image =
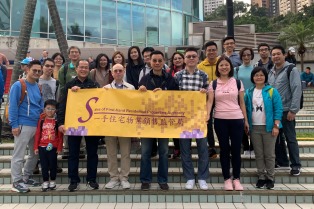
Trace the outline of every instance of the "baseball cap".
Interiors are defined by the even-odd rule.
[[[289,47],[291,48],[287,49],[293,53],[297,52],[296,51],[294,47]]]
[[[23,59],[20,63],[24,65],[28,65],[30,61],[28,58],[24,58],[26,59]]]

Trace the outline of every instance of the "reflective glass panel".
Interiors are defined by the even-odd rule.
[[[172,0],[171,2],[171,6],[173,10],[183,11],[182,10],[182,0]]]
[[[147,24],[146,29],[147,45],[149,46],[158,45],[159,41],[159,28],[158,19],[156,18],[155,17],[158,17],[158,9],[150,8],[147,7],[146,10],[146,20]],[[153,17],[155,18],[151,18],[149,17]]]
[[[90,41],[89,38],[89,37],[100,38],[101,29],[101,25],[100,20],[101,20],[100,16],[100,0],[87,0],[89,1],[85,1],[85,35],[87,40]]]
[[[171,25],[170,12],[168,11],[160,10],[159,13],[159,22],[160,34],[160,45],[167,45],[165,46],[171,45],[171,37],[172,39],[171,30]]]
[[[0,30],[9,30],[10,28],[10,0],[4,0],[6,1],[2,1],[0,5]],[[2,34],[1,31],[0,34]]]
[[[47,38],[48,28],[49,24],[48,23],[48,8],[46,0],[38,0],[36,6],[36,8],[33,22],[32,29],[32,35],[30,36],[34,37]]]
[[[173,12],[172,15],[172,19],[171,17],[172,23],[172,45],[182,45],[183,43],[183,22],[182,15],[178,13]]]
[[[117,44],[117,29],[116,10],[116,3],[110,0],[103,0],[102,3],[102,43],[113,44]]]
[[[132,36],[131,21],[131,8],[130,4],[122,3],[118,2],[118,11],[117,15],[118,19],[118,44],[121,45],[131,45]]]
[[[159,7],[170,9],[170,7],[171,1],[169,0],[159,0]]]
[[[153,6],[158,6],[158,0],[146,0],[146,4],[155,5]]]
[[[192,0],[184,0],[183,9],[184,12],[190,14],[192,13]]]
[[[131,45],[136,45],[140,46],[145,45],[145,19],[144,17],[145,7],[133,5],[132,8],[132,15],[133,23],[132,21],[133,29],[133,44]]]
[[[71,40],[84,41],[84,0],[68,0],[68,2],[67,29],[68,39]]]
[[[16,0],[12,0],[12,15],[11,19],[12,35],[14,36],[18,36],[19,34],[19,32],[18,33],[14,33],[15,31],[20,31],[21,26],[24,13],[25,1]]]

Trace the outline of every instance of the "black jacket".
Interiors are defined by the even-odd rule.
[[[162,76],[156,75],[152,72],[154,71],[152,69],[149,74],[148,74],[142,78],[139,84],[139,86],[144,85],[147,89],[148,90],[153,90],[157,88],[161,88],[163,90],[179,90],[179,88],[175,80],[170,74],[165,72],[166,71],[162,71]]]
[[[127,82],[131,84],[136,88],[134,89],[138,89],[139,87],[139,75],[142,69],[145,65],[143,64],[136,65],[128,64],[126,68],[126,72]]]
[[[65,119],[66,106],[68,91],[68,89],[70,89],[75,86],[77,86],[81,88],[82,89],[98,88],[100,87],[98,83],[88,78],[87,78],[82,82],[76,77],[70,81],[67,84],[66,82],[64,96],[61,100],[59,110],[58,108],[58,113],[57,117],[58,125],[64,125]]]

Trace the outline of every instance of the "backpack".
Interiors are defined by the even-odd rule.
[[[27,86],[25,80],[26,79],[20,79],[18,80],[21,84],[21,95],[18,106],[20,106],[22,103],[24,99],[27,92]],[[9,123],[9,101],[8,101],[5,107],[4,117],[6,122]],[[42,93],[42,89],[40,85],[38,85],[40,92],[41,95]]]
[[[212,107],[213,109],[215,105],[214,106],[215,102],[215,92],[217,85],[217,79],[213,80],[212,86],[214,91],[214,99]],[[238,91],[240,91],[241,87],[241,81],[238,79],[236,79],[236,82]],[[239,94],[238,97],[238,103],[240,106],[239,98]]]
[[[290,76],[292,69],[296,66],[294,65],[289,65],[287,71],[286,71],[289,82],[290,82]],[[300,109],[304,108],[303,107],[304,100],[303,93],[303,89],[301,92],[300,105]],[[302,86],[302,83],[301,84]]]

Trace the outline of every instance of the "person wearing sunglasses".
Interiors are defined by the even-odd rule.
[[[34,153],[34,149],[29,149],[29,155],[24,164],[25,154],[27,147],[34,147],[34,138],[38,121],[44,106],[40,88],[36,82],[42,73],[42,67],[39,60],[33,60],[28,65],[26,79],[22,81],[17,81],[12,85],[9,96],[9,122],[12,128],[12,133],[14,137],[14,148],[11,163],[11,175],[13,184],[12,187],[12,191],[23,193],[29,192],[29,186],[38,186],[41,184],[30,178],[36,165],[38,158]],[[21,102],[21,97],[22,85],[26,85],[26,93]],[[22,175],[22,168],[24,168],[24,175]]]

